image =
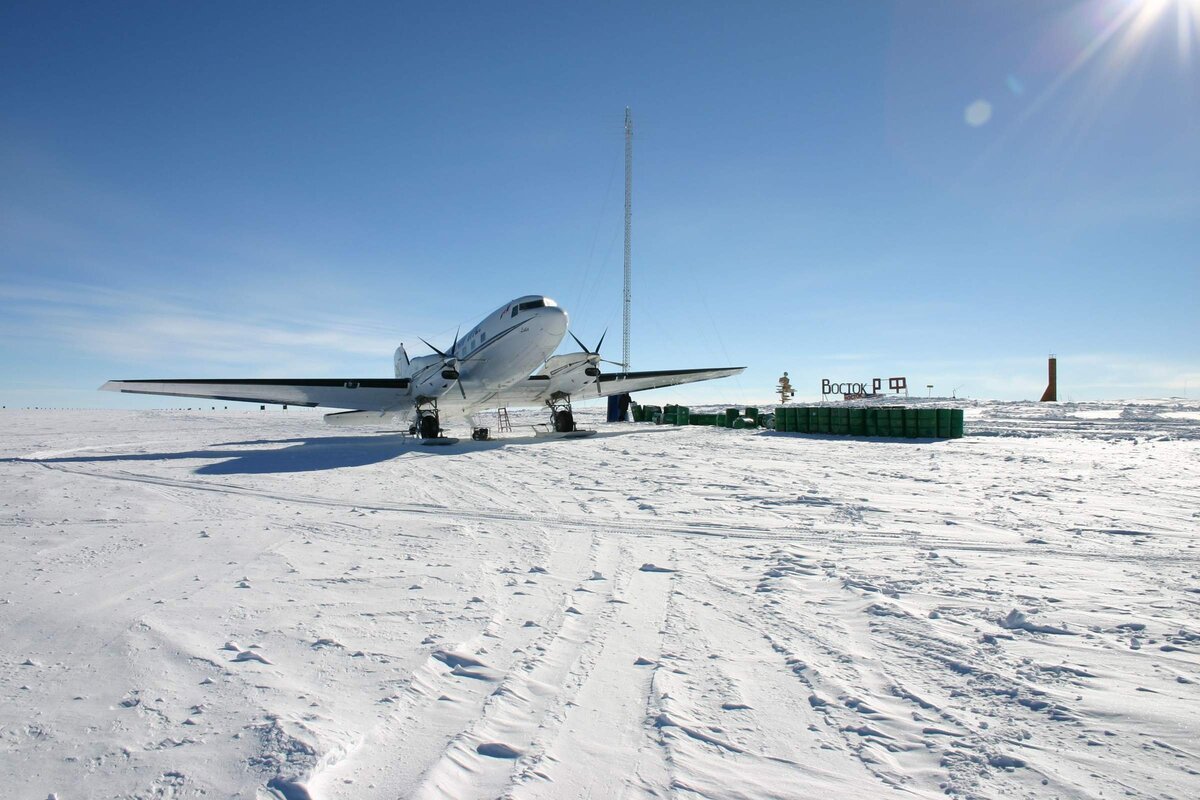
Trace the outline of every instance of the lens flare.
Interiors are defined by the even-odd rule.
[[[1096,73],[1097,83],[1093,87],[1092,101],[1098,105],[1102,103],[1106,92],[1111,90],[1164,26],[1173,23],[1176,29],[1176,47],[1178,59],[1187,76],[1200,30],[1200,0],[1091,0],[1072,8],[1070,24],[1086,31],[1082,46],[1069,59],[1065,65],[1017,117],[1016,122],[1020,124],[1036,113],[1056,96],[1060,89],[1087,67]]]

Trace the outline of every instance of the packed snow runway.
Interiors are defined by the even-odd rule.
[[[423,448],[399,436],[329,429],[310,411],[0,411],[0,783],[7,797],[565,798],[1034,797],[1200,797],[1200,407],[1193,401],[1125,404],[982,403],[968,408],[964,440],[859,440],[708,428],[602,424],[593,439],[546,442],[518,434],[512,441]]]

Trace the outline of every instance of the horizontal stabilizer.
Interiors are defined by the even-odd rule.
[[[323,419],[326,424],[339,427],[362,426],[372,426],[393,425],[398,422],[398,414],[394,411],[347,411],[323,415]]]

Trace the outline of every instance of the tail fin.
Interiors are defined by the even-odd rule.
[[[407,376],[410,360],[402,343],[395,351],[394,358],[395,378],[401,378]]]

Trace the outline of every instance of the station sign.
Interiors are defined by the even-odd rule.
[[[870,392],[867,388],[867,382],[834,382],[828,379],[822,379],[821,392],[822,396],[841,394],[846,400],[859,399],[880,394],[883,381],[879,378],[873,378],[870,382]],[[888,382],[888,389],[894,393],[907,392],[907,382],[906,377],[889,377]]]

